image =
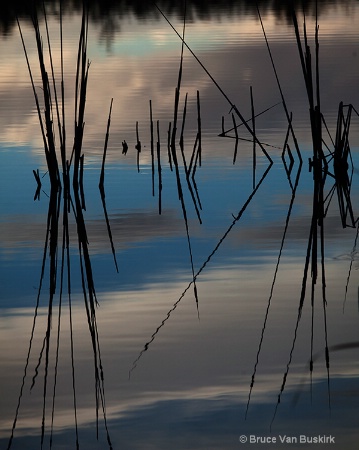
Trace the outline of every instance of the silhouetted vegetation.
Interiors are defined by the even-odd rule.
[[[18,25],[25,53],[41,131],[50,182],[50,191],[45,242],[44,247],[40,279],[29,347],[11,433],[7,449],[12,446],[30,361],[33,351],[33,343],[37,325],[38,313],[47,264],[49,279],[49,294],[47,300],[47,322],[45,334],[32,381],[31,390],[37,381],[41,369],[43,368],[43,391],[40,448],[43,448],[45,439],[49,435],[51,449],[53,438],[53,428],[56,405],[61,322],[64,305],[64,298],[67,294],[70,328],[70,351],[76,449],[79,448],[77,409],[76,378],[73,337],[71,271],[70,255],[69,220],[71,211],[76,223],[81,285],[93,354],[93,364],[95,385],[96,435],[99,436],[99,411],[102,411],[109,449],[112,447],[107,427],[104,377],[96,315],[97,299],[84,214],[85,206],[85,195],[83,187],[83,166],[84,156],[82,149],[84,130],[84,121],[89,63],[87,58],[88,12],[84,1],[82,11],[82,20],[79,38],[75,93],[75,134],[70,161],[66,159],[66,140],[64,100],[63,47],[62,38],[60,47],[61,75],[61,98],[57,94],[57,83],[60,81],[55,79],[51,47],[48,31],[45,7],[43,9],[51,70],[51,82],[46,67],[39,23],[35,9],[32,15],[32,19],[37,47],[37,53],[41,76],[44,111],[40,107],[19,20]],[[111,102],[105,141],[103,163],[99,186],[102,194],[103,207],[115,263],[118,270],[104,198],[104,170],[111,115],[112,101]],[[58,126],[58,132],[63,173],[61,180],[57,157],[54,121]],[[54,367],[51,367],[50,348],[55,340],[56,353]],[[38,172],[33,171],[38,186],[34,199],[39,197],[41,182]],[[70,188],[70,170],[73,170],[72,192]],[[60,31],[62,37],[62,10],[60,10]],[[57,330],[53,325],[57,308]],[[50,397],[51,411],[47,411]],[[52,378],[52,390],[49,389]]]
[[[188,0],[187,5],[187,20],[193,20],[193,18],[206,19],[236,11],[251,12],[256,13],[256,4],[257,2],[263,15],[268,11],[275,11],[278,17],[288,21],[291,21],[290,2],[283,0],[259,0],[255,2],[248,0],[224,0],[220,1],[210,0]],[[115,20],[123,18],[129,13],[133,14],[140,19],[147,20],[151,17],[156,18],[160,17],[152,1],[142,0],[88,0],[89,16],[91,21],[102,24],[105,29],[114,31],[121,27]],[[34,5],[38,12],[39,17],[43,16],[41,0],[28,1],[23,0],[1,2],[0,9],[0,34],[10,34],[16,22],[16,17],[30,20]],[[174,16],[182,17],[183,7],[183,0],[158,0],[157,4],[168,17]],[[62,4],[65,14],[80,13],[82,8],[82,0],[63,0]],[[299,9],[303,9],[308,14],[315,14],[315,0],[297,0],[296,3]],[[59,15],[60,0],[50,0],[46,2],[47,11],[53,15]],[[354,0],[319,0],[319,4],[324,8],[334,3],[349,5]]]

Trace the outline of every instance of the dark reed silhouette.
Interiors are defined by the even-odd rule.
[[[253,131],[236,106],[230,99],[222,88],[204,65],[199,59],[186,42],[185,43],[184,34],[183,36],[177,31],[168,18],[159,7],[156,3],[154,3],[157,9],[182,42],[182,56],[183,54],[183,48],[184,46],[188,49],[191,54],[199,64],[204,71],[229,104],[231,108],[230,112],[233,110],[239,118],[251,136],[256,142],[259,146],[269,161],[272,162],[271,158],[263,146],[253,132]],[[175,103],[175,112],[176,110],[176,102],[178,105],[178,99]],[[179,96],[179,93],[175,94]],[[180,70],[181,72],[181,65]],[[180,75],[179,78],[180,81]]]
[[[159,122],[157,119],[157,128],[156,126],[157,132],[157,141],[156,150],[157,160],[158,180],[158,203],[159,213],[161,216],[162,210],[162,175],[161,158],[161,154],[160,133]]]
[[[155,173],[154,152],[154,129],[152,111],[152,102],[150,99],[149,103],[150,107],[150,129],[151,139],[150,143],[151,153],[151,162],[152,182],[152,196],[155,196]]]
[[[241,208],[237,215],[233,215],[233,219],[229,226],[216,245],[212,252],[208,256],[194,276],[194,280],[190,282],[177,300],[173,305],[171,309],[167,312],[166,316],[161,323],[156,329],[149,340],[145,344],[143,348],[137,357],[133,362],[129,372],[129,379],[132,373],[136,368],[141,358],[153,342],[161,329],[166,323],[177,308],[187,292],[188,291],[211,260],[236,224],[241,218],[263,182],[268,174],[273,164],[274,163],[269,163],[261,178]]]
[[[345,288],[345,293],[343,303],[343,313],[344,313],[347,297],[348,289],[352,271],[353,268],[354,258],[356,254],[357,250],[357,246],[359,231],[359,221],[357,221],[357,224],[355,237],[353,247],[350,256],[350,264],[348,269],[348,273]]]
[[[33,172],[34,176],[37,183],[37,186],[36,191],[34,195],[34,201],[36,200],[40,200],[40,194],[42,185],[39,173],[39,171],[37,168],[36,172],[34,169]]]
[[[283,165],[284,165],[291,191],[291,197],[286,218],[276,265],[271,286],[266,310],[260,338],[257,351],[256,358],[252,375],[246,408],[245,414],[245,418],[247,418],[253,389],[263,343],[265,332],[270,310],[280,264],[288,229],[296,195],[297,188],[299,183],[302,167],[302,161],[300,158],[294,184],[291,179],[291,173],[295,162],[288,145],[288,136],[292,125],[289,124],[283,147],[282,156]],[[290,157],[290,165],[288,169],[285,158],[285,153],[288,153]]]
[[[177,85],[175,90],[174,111],[174,115],[170,147],[172,160],[175,170],[177,185],[178,195],[181,206],[186,229],[186,233],[189,252],[193,283],[194,295],[196,303],[198,319],[199,317],[199,307],[197,287],[196,285],[192,249],[190,237],[186,207],[184,199],[179,167],[177,155],[176,142],[178,114],[181,84],[182,79],[183,61],[184,42],[186,23],[186,0],[184,3],[183,30],[181,40],[182,40],[180,60]],[[184,117],[185,115],[185,109],[184,111]]]
[[[111,117],[113,101],[112,97],[111,101],[108,119],[104,146],[103,156],[101,170],[99,184],[99,189],[103,191],[104,193],[104,186],[105,168],[105,164],[107,153],[110,126],[111,122]]]
[[[140,171],[140,159],[141,147],[141,142],[139,139],[138,122],[137,120],[136,125],[136,136],[137,142],[135,146],[135,147],[137,151],[137,168],[138,174]]]
[[[105,138],[103,155],[101,171],[100,176],[99,187],[103,209],[109,238],[115,266],[117,273],[119,272],[115,249],[112,235],[110,223],[107,211],[105,196],[104,180],[105,176],[105,165],[109,136],[110,129],[112,108],[113,102],[113,97],[111,101],[108,119],[107,124],[106,134]]]

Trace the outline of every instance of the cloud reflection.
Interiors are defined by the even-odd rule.
[[[245,422],[241,416],[243,402],[236,386],[211,389],[168,394],[153,400],[149,399],[141,403],[129,405],[123,409],[109,408],[109,426],[112,432],[112,438],[115,447],[137,450],[145,448],[168,449],[169,447],[179,450],[191,448],[202,449],[232,449],[238,447],[239,435],[268,436],[293,436],[299,439],[300,435],[311,436],[326,435],[335,437],[335,444],[350,450],[356,450],[356,436],[352,431],[357,423],[346,402],[341,401],[339,395],[346,397],[345,393],[358,388],[355,378],[337,376],[333,381],[337,394],[337,404],[330,416],[322,419],[317,418],[325,409],[319,399],[310,407],[305,400],[293,410],[290,404],[291,397],[295,392],[295,387],[291,388],[282,406],[285,413],[278,421],[273,432],[269,433],[266,417],[270,414],[273,405],[266,401],[258,401],[253,407],[253,417]],[[64,413],[59,416],[58,426],[54,438],[55,447],[59,448],[72,442],[73,438]],[[89,413],[88,421],[82,424],[81,444],[90,450],[106,443],[94,440],[94,424]],[[32,434],[33,424],[29,419],[27,423],[28,430],[19,431],[18,443],[24,448],[28,445],[36,446],[38,437]],[[315,388],[320,400],[325,391],[325,380],[317,382]],[[298,447],[292,444],[280,446],[287,449]],[[250,446],[257,449],[263,448],[263,444]],[[346,423],[344,427],[338,427],[338,421]],[[81,411],[81,417],[87,417],[86,411]],[[349,401],[354,408],[355,402],[353,397]]]
[[[91,60],[88,101],[86,108],[86,155],[101,155],[105,131],[106,117],[110,100],[114,96],[113,119],[109,146],[119,147],[125,138],[132,149],[135,144],[135,123],[139,119],[143,141],[149,141],[149,121],[148,101],[152,99],[155,119],[161,120],[161,131],[165,137],[168,121],[172,119],[173,98],[180,47],[180,42],[168,25],[162,22],[157,23],[155,32],[152,25],[135,22],[130,25],[125,25],[121,34],[115,42],[110,54],[96,40],[96,32],[89,34],[89,56]],[[188,24],[187,42],[226,91],[234,103],[238,103],[243,114],[249,117],[249,86],[253,85],[257,112],[274,104],[280,99],[274,84],[270,89],[271,70],[259,24],[252,17],[244,16],[212,24],[200,23]],[[32,95],[19,37],[14,35],[6,43],[0,78],[1,103],[8,105],[8,113],[1,116],[2,142],[11,142],[13,146],[31,142],[37,153],[42,152],[42,144],[37,122]],[[337,66],[330,65],[331,77],[322,77],[322,93],[329,110],[336,107],[340,100],[357,104],[357,99],[351,87],[355,78],[349,65],[346,71],[341,70],[343,58],[354,61],[350,53],[352,43],[347,21],[334,20],[323,17],[320,27],[323,32],[321,51],[322,75],[326,72],[325,65],[334,60],[338,62]],[[308,121],[306,105],[302,100],[304,87],[299,69],[299,62],[294,44],[294,33],[284,27],[278,28],[273,17],[269,16],[265,24],[289,107],[294,113],[295,129],[302,133],[301,123]],[[195,109],[195,93],[198,88],[204,102],[203,113],[203,128],[216,126],[215,134],[220,132],[221,116],[227,114],[228,106],[217,94],[210,80],[190,55],[186,53],[182,92],[188,91],[190,100],[188,114]],[[66,107],[70,129],[73,106],[74,70],[76,59],[77,17],[65,22],[64,33],[69,43],[65,45],[64,61],[65,65]],[[262,118],[264,122],[258,124],[259,137],[262,130],[280,133],[271,142],[275,145],[282,141],[283,131],[278,130],[278,124],[285,128],[286,122],[283,112],[279,109]],[[30,28],[24,26],[26,43],[29,47],[30,60],[34,62],[33,34]],[[58,50],[57,24],[51,20],[50,29],[54,40],[53,49],[55,55]],[[341,37],[333,46],[331,41],[325,42],[329,28],[331,33]],[[142,50],[140,55],[132,50],[130,55],[122,53],[133,45],[140,46]],[[264,63],[268,68],[265,84],[261,78]],[[206,141],[207,150],[211,153],[218,147]],[[106,76],[106,83],[98,82]],[[339,79],[342,96],[338,91]],[[163,48],[164,37],[168,44]],[[340,97],[332,96],[333,91]]]

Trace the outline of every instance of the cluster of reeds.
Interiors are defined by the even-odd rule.
[[[265,147],[281,148],[281,157],[291,191],[291,198],[288,210],[266,310],[249,391],[246,412],[247,416],[261,351],[275,285],[299,182],[303,161],[293,126],[293,117],[287,105],[260,12],[257,6],[257,11],[288,125],[283,146],[277,147],[259,140],[256,130],[256,118],[279,104],[273,105],[257,114],[255,112],[252,86],[250,89],[251,117],[246,120],[221,87],[185,41],[186,11],[184,15],[183,30],[180,34],[156,4],[156,7],[180,39],[182,43],[177,85],[175,90],[173,122],[169,123],[167,147],[169,163],[176,176],[178,194],[185,223],[192,271],[192,280],[174,304],[132,364],[130,375],[136,367],[139,361],[178,306],[187,291],[193,286],[198,311],[198,297],[196,280],[215,254],[234,226],[241,218],[269,171],[273,162]],[[251,141],[253,145],[253,190],[247,200],[206,260],[196,272],[194,268],[186,205],[184,200],[182,179],[176,141],[179,119],[179,107],[181,95],[181,84],[183,68],[183,53],[185,46],[231,106],[232,127],[226,130],[222,119],[222,131],[219,136],[235,139],[233,158],[233,165],[237,161],[239,141]],[[318,5],[316,1],[315,48],[315,57],[313,63],[304,14],[303,39],[301,35],[294,4],[291,5],[293,26],[309,104],[309,119],[313,148],[313,154],[309,161],[309,170],[313,172],[313,201],[312,216],[297,317],[291,349],[271,424],[272,425],[286,385],[294,350],[307,289],[308,279],[311,278],[311,304],[312,324],[310,340],[311,344],[309,367],[311,381],[314,367],[314,312],[315,288],[320,276],[324,318],[325,362],[327,370],[328,390],[328,400],[330,408],[330,362],[329,357],[330,349],[337,350],[328,344],[326,280],[325,271],[325,244],[324,221],[335,190],[337,194],[340,215],[343,227],[355,227],[357,223],[350,198],[352,173],[349,176],[349,166],[352,162],[349,141],[349,131],[352,112],[359,113],[352,105],[339,104],[338,116],[335,139],[332,139],[321,110],[319,66],[319,40]],[[185,96],[179,145],[186,182],[199,220],[201,224],[201,205],[194,177],[197,165],[201,165],[202,146],[201,141],[201,122],[199,93],[197,90],[197,103],[198,131],[189,162],[187,162],[184,149],[184,131],[187,107],[187,94]],[[152,168],[152,194],[155,195],[155,161],[154,126],[152,104],[150,99],[151,164]],[[159,204],[159,213],[161,213],[161,196],[162,188],[159,123],[157,120],[157,161]],[[258,183],[256,181],[257,146],[268,160],[269,164]],[[139,171],[139,156],[142,149],[136,122],[137,148],[137,166]],[[240,137],[237,130],[243,126],[251,137]],[[328,177],[335,180],[333,187],[325,194]],[[323,135],[324,127],[328,133],[333,150],[325,141]],[[293,177],[296,155],[298,162],[297,169]],[[291,150],[290,138],[294,146],[295,153]],[[234,136],[230,134],[234,130]]]
[[[323,312],[325,346],[324,350],[328,389],[328,403],[331,408],[330,379],[330,354],[328,340],[327,311],[326,277],[325,268],[325,218],[335,190],[337,190],[340,215],[343,227],[348,225],[347,218],[351,219],[349,225],[354,227],[357,220],[354,215],[350,199],[351,178],[348,174],[350,156],[349,135],[350,119],[352,111],[356,111],[352,105],[348,105],[347,116],[344,116],[342,101],[339,107],[335,142],[331,137],[321,109],[320,86],[318,2],[315,2],[315,51],[314,64],[308,38],[305,15],[303,25],[303,39],[302,39],[295,9],[292,2],[292,19],[301,66],[305,83],[309,106],[309,118],[313,149],[313,154],[309,161],[309,169],[313,174],[313,192],[312,215],[297,317],[292,344],[271,424],[272,426],[286,385],[297,337],[298,330],[306,294],[309,275],[311,279],[310,295],[311,307],[311,326],[309,370],[312,390],[312,380],[314,365],[314,318],[315,290],[319,276],[321,280],[321,292]],[[251,382],[246,414],[247,414],[264,335],[272,294],[289,219],[288,215],[267,308]],[[328,195],[324,194],[328,176],[334,178],[335,182]],[[332,142],[333,150],[324,142],[323,131],[324,126]],[[285,166],[288,177],[293,166],[293,159],[288,152],[290,159],[289,167]],[[331,171],[329,163],[333,161],[333,170]],[[296,190],[292,189],[292,201]],[[295,183],[295,189],[298,181],[298,174]],[[271,60],[275,69],[273,59],[270,53]],[[293,206],[291,201],[289,212]],[[290,126],[292,120],[288,120]]]
[[[325,267],[325,244],[324,221],[335,190],[337,193],[340,215],[343,227],[355,227],[358,222],[354,214],[350,196],[352,172],[349,176],[349,164],[352,164],[349,141],[350,120],[353,112],[358,113],[352,105],[339,104],[338,116],[335,139],[332,139],[321,110],[320,94],[318,5],[316,1],[315,48],[314,66],[309,44],[304,13],[304,22],[303,26],[304,36],[302,40],[294,4],[291,5],[293,25],[309,103],[309,118],[313,147],[313,155],[309,162],[309,170],[313,172],[313,209],[297,318],[289,357],[271,424],[272,426],[286,383],[296,342],[297,334],[306,295],[308,278],[311,277],[311,296],[312,326],[310,340],[311,344],[309,368],[311,380],[314,366],[314,310],[315,288],[319,277],[321,277],[322,304],[324,315],[325,364],[327,369],[328,391],[328,401],[330,406],[329,366],[329,349],[337,350],[333,347],[329,347],[326,311],[327,305]],[[156,7],[182,41],[182,51],[178,82],[175,98],[175,111],[171,145],[171,153],[175,166],[178,167],[177,156],[174,143],[176,128],[182,68],[183,46],[187,48],[231,106],[232,127],[226,130],[222,119],[222,132],[218,135],[235,139],[233,161],[235,165],[238,152],[238,141],[243,140],[253,142],[253,191],[216,246],[197,272],[193,274],[193,279],[169,311],[133,363],[130,373],[135,369],[143,353],[147,351],[161,329],[169,319],[190,287],[195,285],[197,278],[216,252],[235,224],[241,217],[272,165],[272,159],[264,147],[275,147],[259,140],[256,131],[255,118],[278,105],[274,105],[255,115],[252,86],[250,90],[251,108],[251,117],[246,120],[185,41],[184,30],[182,35],[176,30],[157,5]],[[270,291],[251,381],[246,411],[247,416],[261,351],[275,285],[302,168],[303,161],[299,146],[293,127],[293,117],[287,106],[272,53],[270,48],[258,6],[257,10],[274,73],[288,124],[281,155],[284,167],[292,193],[284,228],[281,244]],[[269,165],[258,184],[255,179],[257,145],[261,150],[268,159]],[[237,129],[243,125],[251,136],[251,139],[240,137]],[[293,179],[293,169],[295,165],[295,159],[289,141],[291,137],[298,161],[297,169]],[[327,177],[334,178],[334,184],[326,196],[325,192]],[[323,126],[328,133],[333,148],[331,151],[323,137]],[[177,171],[179,197],[182,198],[180,177]],[[186,162],[182,150],[184,167],[187,174]],[[187,227],[186,212],[183,204],[183,212]],[[181,134],[180,147],[183,143]],[[184,122],[186,107],[185,101],[184,116]],[[333,162],[332,170],[329,166]],[[230,134],[234,130],[234,136]]]
[[[72,313],[72,295],[69,222],[71,212],[76,221],[81,281],[84,303],[92,346],[95,384],[96,421],[97,437],[99,430],[99,411],[102,410],[109,447],[112,448],[106,421],[106,409],[104,385],[104,377],[96,317],[97,298],[88,244],[88,240],[84,215],[85,201],[83,186],[83,177],[84,155],[82,150],[84,133],[87,84],[90,64],[87,55],[88,21],[89,12],[84,0],[78,50],[76,73],[74,139],[72,147],[71,157],[67,159],[66,147],[64,66],[63,55],[63,26],[62,3],[60,1],[60,58],[61,72],[60,87],[57,87],[47,17],[44,3],[43,8],[51,76],[49,77],[45,62],[43,43],[36,8],[33,9],[32,21],[35,35],[42,87],[44,110],[42,112],[19,20],[18,25],[30,76],[42,136],[50,183],[50,190],[46,234],[38,293],[28,353],[8,449],[11,447],[13,440],[31,356],[47,261],[49,257],[49,281],[50,289],[47,304],[47,322],[46,331],[31,388],[36,383],[41,364],[44,368],[43,399],[41,434],[41,449],[44,444],[46,434],[48,398],[51,394],[50,431],[50,449],[53,441],[53,430],[56,405],[56,394],[58,379],[58,364],[60,344],[61,317],[67,296],[70,323],[71,361],[74,419],[76,434],[76,448],[79,448],[76,389],[76,381]],[[55,359],[53,386],[50,395],[50,358],[53,339],[54,312],[57,306],[57,328],[54,347]],[[59,142],[62,173],[61,178],[59,167],[55,136],[55,123],[57,123],[57,134]],[[34,171],[38,187],[34,198],[38,198],[41,185],[39,174]],[[104,155],[106,151],[110,122],[109,118],[106,138]],[[70,175],[73,170],[71,191],[70,184]],[[59,224],[62,212],[62,230]],[[100,182],[103,188],[103,173]],[[55,297],[58,293],[57,305]]]
[[[251,119],[246,120],[203,64],[191,49],[185,40],[186,11],[185,11],[182,35],[178,32],[160,8],[155,4],[158,10],[180,39],[182,43],[177,85],[175,92],[173,124],[169,124],[168,139],[169,159],[171,167],[174,166],[176,175],[178,195],[182,208],[186,229],[192,272],[192,279],[167,314],[133,362],[129,372],[129,377],[137,366],[144,353],[148,351],[151,344],[177,308],[189,289],[193,286],[197,307],[197,313],[199,318],[198,296],[196,280],[211,260],[236,224],[240,220],[271,169],[273,163],[272,159],[264,147],[270,144],[263,144],[256,135],[254,123],[255,117],[267,111],[276,105],[269,108],[257,115],[254,114],[253,97],[251,92],[252,110],[252,115]],[[238,126],[232,113],[233,127],[225,132],[224,127],[224,117],[222,121],[222,132],[220,136],[230,137],[228,133],[235,130],[236,136],[236,142],[234,154],[234,162],[235,162],[239,139],[248,140],[248,138],[238,138],[237,128],[243,125],[250,134],[253,145],[254,172],[255,172],[256,146],[258,145],[270,163],[256,184],[254,176],[253,189],[238,214],[234,215],[231,223],[219,240],[207,258],[196,272],[194,268],[186,206],[184,201],[182,181],[177,153],[176,138],[178,125],[179,105],[183,65],[183,55],[184,47],[186,47],[228,102],[240,120]],[[184,171],[188,188],[200,223],[202,223],[200,215],[201,205],[195,180],[196,167],[201,165],[202,152],[201,131],[201,116],[199,91],[197,91],[197,134],[189,162],[187,162],[184,150],[184,129],[186,117],[187,93],[185,97],[180,138],[179,143]],[[252,120],[252,127],[249,125]],[[191,186],[190,179],[193,181]]]
[[[348,140],[351,108],[349,108],[349,117],[345,120],[343,114],[343,106],[340,102],[339,109],[335,143],[333,152],[325,153],[326,146],[323,135],[323,123],[326,127],[324,116],[321,109],[320,80],[319,45],[318,2],[315,2],[315,51],[314,64],[308,39],[305,15],[303,25],[303,43],[301,37],[297,17],[294,7],[292,7],[292,16],[297,45],[309,104],[309,115],[313,149],[313,155],[309,162],[310,169],[313,173],[313,193],[312,216],[301,292],[293,342],[287,367],[278,399],[277,407],[284,389],[295,344],[297,333],[307,289],[307,282],[310,268],[311,286],[310,290],[311,300],[311,330],[310,361],[309,365],[311,380],[314,366],[313,352],[314,348],[314,319],[315,287],[320,276],[321,280],[321,292],[324,324],[325,362],[327,371],[328,393],[329,408],[331,404],[330,385],[330,358],[328,340],[326,280],[325,263],[325,219],[330,202],[326,205],[326,200],[332,197],[326,197],[325,190],[327,178],[330,174],[329,161],[334,160],[334,177],[336,181],[342,224],[346,227],[346,215],[349,210],[353,227],[355,222],[350,200],[348,170],[348,159],[350,155],[349,141]],[[343,190],[346,194],[346,207],[343,206]],[[338,183],[344,185],[344,188],[338,187]],[[344,131],[342,132],[342,123],[344,123]]]

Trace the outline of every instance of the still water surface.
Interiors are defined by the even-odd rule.
[[[188,165],[197,135],[197,90],[201,107],[202,165],[197,167],[192,199],[179,149],[180,173],[188,222],[188,239],[174,171],[170,169],[167,150],[168,126],[172,120],[182,41],[158,13],[139,19],[131,10],[114,20],[113,29],[90,19],[88,36],[89,78],[85,118],[84,159],[85,220],[97,299],[96,317],[103,369],[107,428],[114,449],[211,449],[266,448],[266,444],[240,443],[239,436],[276,437],[276,448],[317,448],[308,441],[317,436],[335,437],[335,444],[320,448],[358,448],[358,268],[355,227],[342,227],[336,192],[330,202],[324,222],[325,309],[323,303],[319,237],[318,242],[319,274],[311,306],[311,271],[309,267],[305,301],[298,324],[298,313],[313,212],[313,174],[307,160],[313,156],[307,97],[292,23],[269,8],[262,18],[286,104],[293,117],[293,124],[303,162],[302,167],[291,136],[288,141],[294,159],[291,171],[287,151],[284,164],[281,157],[288,124],[258,16],[253,11],[223,10],[200,18],[192,9],[185,31],[186,42],[244,118],[251,119],[251,86],[255,115],[267,110],[256,118],[255,130],[273,164],[257,146],[254,170],[252,137],[241,125],[235,165],[233,161],[236,142],[234,131],[221,138],[218,134],[233,127],[231,105],[191,53],[185,48],[179,112],[179,137],[186,92],[188,96],[184,135],[185,156]],[[15,27],[1,39],[0,84],[0,203],[0,262],[1,266],[0,321],[0,448],[6,448],[11,435],[25,367],[40,282],[50,188],[41,135],[19,31]],[[99,432],[97,441],[94,357],[84,304],[75,217],[70,213],[71,313],[66,293],[60,302],[59,283],[54,300],[47,381],[44,448],[49,448],[58,320],[61,316],[55,408],[53,419],[53,449],[76,448],[76,419],[80,449],[108,448],[103,413],[99,409]],[[339,101],[359,107],[358,2],[326,4],[319,16],[321,108],[331,134],[335,136]],[[49,263],[47,258],[25,381],[11,449],[40,449],[44,400],[45,356],[37,369],[47,327],[49,298]],[[64,60],[68,156],[71,152],[77,48],[82,14],[64,12]],[[359,118],[354,112],[350,129],[351,157],[351,200],[355,218],[358,214]],[[161,147],[162,201],[159,215],[158,169],[156,165],[154,196],[152,190],[150,103],[151,99],[156,147],[158,122]],[[42,92],[32,25],[23,18],[21,25],[39,98]],[[113,103],[105,173],[106,211],[98,188],[109,108],[112,97]],[[56,77],[60,73],[58,56],[60,49],[58,16],[48,15]],[[309,43],[314,56],[314,16],[306,16]],[[33,201],[36,186],[33,171],[38,169],[43,182],[39,201]],[[175,28],[181,32],[183,24],[180,14],[168,16]],[[191,246],[198,298],[196,305],[188,241]],[[117,273],[106,224],[107,213],[118,267]],[[137,168],[136,121],[142,146]],[[325,197],[336,182],[328,175],[325,186]],[[292,443],[279,443],[283,435],[293,437]],[[329,371],[325,359],[326,338],[329,349]],[[121,151],[124,139],[130,148],[125,156]],[[199,197],[201,206],[199,223],[195,208]],[[326,131],[322,136],[332,151],[333,147]],[[73,391],[73,372],[76,386],[76,418]],[[311,340],[314,368],[310,377]],[[307,436],[308,444],[299,443],[300,435]],[[61,237],[57,271],[61,267]],[[71,361],[71,324],[74,368]],[[284,388],[282,375],[288,371]],[[29,390],[37,370],[34,388]],[[304,18],[299,12],[300,28]]]

